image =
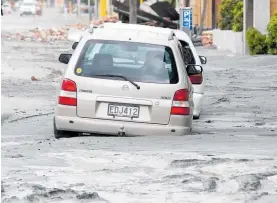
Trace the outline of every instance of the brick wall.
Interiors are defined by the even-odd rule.
[[[270,13],[272,17],[274,13],[277,12],[277,0],[271,0],[270,5]]]

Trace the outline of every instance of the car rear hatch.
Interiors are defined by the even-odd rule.
[[[102,40],[92,40],[87,42],[75,67],[75,75],[74,79],[77,85],[77,116],[84,118],[116,120],[157,124],[163,124],[165,125],[169,123],[174,94],[178,90],[179,84],[178,72],[173,52],[169,46],[146,44],[138,42]]]

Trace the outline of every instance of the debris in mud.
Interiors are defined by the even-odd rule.
[[[212,105],[217,104],[228,102],[229,102],[231,101],[227,98],[223,98],[225,97],[218,99],[218,101],[213,103],[212,104]]]
[[[261,179],[263,179],[273,176],[277,176],[277,171],[273,171],[275,172],[271,172],[259,173],[255,175]],[[276,166],[275,168],[277,168]]]
[[[261,184],[260,179],[262,178],[256,175],[241,175],[243,176],[239,176],[236,178],[236,182],[237,181],[239,185],[239,189],[242,191],[254,191],[258,190],[261,186]]]
[[[261,126],[265,125],[265,122],[263,121],[259,122],[257,122],[256,121],[255,126]]]
[[[90,24],[94,26],[100,25],[104,23],[109,22],[115,23],[119,21],[119,20],[117,16],[106,16],[108,17],[104,17],[104,18],[99,20],[95,20],[91,21],[91,22]]]
[[[213,121],[209,120],[204,122],[208,123],[213,123]]]
[[[219,179],[215,177],[213,177],[203,183],[204,190],[210,191],[214,191],[216,189],[217,185],[216,181],[220,180]]]
[[[38,185],[34,185],[33,188],[33,194],[28,195],[24,198],[27,200],[31,202],[37,202],[41,200],[50,199],[48,198],[55,199],[60,199],[73,198],[73,196],[77,194],[77,192],[73,190],[69,189],[64,190],[62,189],[56,188],[48,190],[48,189],[42,186]],[[46,200],[45,202],[47,202]]]
[[[85,193],[80,194],[76,196],[78,200],[79,199],[100,199],[100,198],[97,192],[89,193],[83,192]]]
[[[41,201],[40,200],[40,198],[36,196],[32,195],[28,195],[26,198],[27,201],[32,203],[37,202]]]
[[[62,74],[63,73],[59,70],[51,70],[53,71],[49,74],[47,76],[48,79],[53,79],[58,77],[56,76],[61,76]]]
[[[5,155],[6,158],[22,158],[24,156],[20,154],[16,154],[18,155]]]
[[[42,192],[46,191],[46,188],[41,185],[36,184],[32,186],[33,190],[36,191],[44,191]]]
[[[38,28],[30,29],[29,31],[21,33],[14,33],[8,32],[2,33],[1,37],[9,40],[13,39],[17,40],[33,42],[50,42],[50,43],[54,41],[63,41],[67,40],[68,33],[71,28],[75,28],[79,30],[85,30],[88,26],[84,24],[79,24],[67,25],[63,27],[57,28],[47,28],[49,29]],[[96,21],[91,21],[92,26],[96,25],[100,25],[106,22],[118,22],[118,17],[114,16],[110,16],[112,17],[105,17],[104,19]]]
[[[216,156],[212,154],[207,154],[206,156],[212,157],[210,156]]]
[[[180,179],[190,177],[195,177],[193,175],[188,173],[183,173],[185,174],[178,174],[168,175],[163,178],[167,179]]]
[[[76,192],[76,191],[69,189],[65,190],[56,188],[52,190],[47,193],[46,193],[48,197],[57,196],[55,195],[63,194],[68,193],[66,194],[72,193],[70,194],[75,194]]]
[[[5,123],[4,122],[10,118],[10,115],[8,114],[2,114],[1,117],[1,125]]]
[[[182,179],[182,183],[185,184],[193,182],[200,182],[203,180],[201,178],[193,175],[188,175],[183,181]]]
[[[2,201],[0,202],[4,203],[8,203],[12,202],[15,203],[13,202],[19,203],[23,201],[20,201],[20,199],[18,197],[14,196],[11,197],[2,199]]]
[[[77,187],[84,186],[86,184],[82,183],[78,183],[74,184],[70,184],[68,187],[68,188]]]
[[[31,79],[33,81],[40,81],[34,76],[32,76]]]
[[[5,192],[3,184],[1,184],[1,193],[4,193]]]
[[[173,167],[181,167],[181,168],[193,166],[205,163],[205,161],[204,160],[192,159],[187,159],[183,160],[175,160],[171,162],[170,166]]]
[[[267,192],[262,192],[262,193],[255,196],[250,199],[255,200],[257,200],[263,197],[263,196],[267,196],[270,194]]]
[[[184,168],[193,166],[197,166],[212,165],[224,163],[229,162],[244,162],[251,161],[253,160],[245,159],[238,159],[220,158],[211,158],[213,159],[205,160],[194,159],[176,160],[172,161],[170,165],[171,167]]]

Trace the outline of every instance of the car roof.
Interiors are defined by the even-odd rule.
[[[92,35],[87,35],[83,37],[85,40],[94,39],[104,40],[125,41],[130,41],[135,42],[152,44],[168,46],[173,42],[174,33],[172,31],[167,33],[167,34],[168,35],[155,32],[150,32],[145,30],[131,29],[112,28],[108,27],[100,27],[96,29],[95,28]]]
[[[107,28],[120,29],[137,30],[141,30],[146,31],[153,32],[161,34],[163,34],[167,35],[172,32],[172,30],[168,28],[164,28],[156,27],[145,25],[134,24],[130,24],[118,22],[119,23],[104,23],[102,26],[102,27]]]
[[[120,23],[104,23],[102,26],[106,28],[122,29],[139,30],[143,30],[151,32],[154,32],[162,34],[167,34],[173,31],[176,37],[180,40],[187,41],[185,42],[190,42],[191,40],[187,34],[187,33],[181,30],[177,30],[168,28],[157,27],[144,25],[132,24],[123,23],[119,22]]]

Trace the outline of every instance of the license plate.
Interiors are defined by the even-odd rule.
[[[109,104],[108,107],[108,115],[110,116],[123,117],[138,118],[139,116],[139,106],[130,105],[114,104]]]

